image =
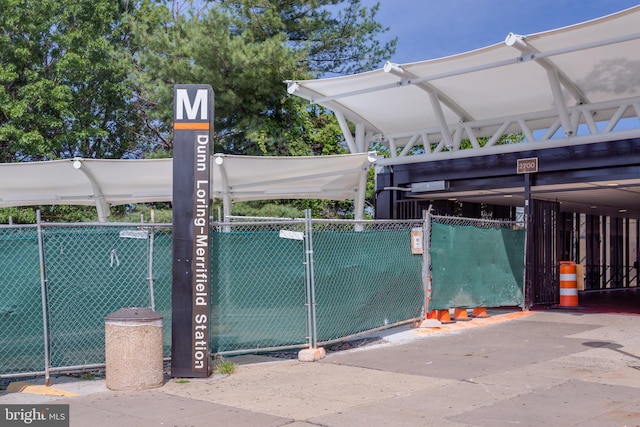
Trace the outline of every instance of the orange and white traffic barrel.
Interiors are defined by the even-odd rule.
[[[579,306],[578,300],[577,279],[577,273],[576,264],[572,261],[560,261],[560,300],[559,307],[567,307],[571,308]]]

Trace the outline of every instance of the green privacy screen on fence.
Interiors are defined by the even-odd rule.
[[[406,227],[402,230],[328,231],[313,232],[317,324],[318,342],[324,342],[351,335],[360,332],[419,317],[423,306],[424,296],[421,278],[421,255],[411,255],[410,236],[410,228]]]
[[[458,226],[432,223],[430,252],[432,268],[432,292],[429,310],[443,310],[453,308],[493,307],[523,305],[524,246],[525,229],[516,230],[493,228],[482,228],[470,226]]]
[[[172,319],[171,315],[172,305],[171,291],[172,277],[171,269],[172,265],[172,232],[171,228],[156,228],[152,234],[153,240],[152,245],[153,251],[151,259],[153,263],[152,267],[153,287],[153,292],[155,311],[163,316],[163,357],[171,357],[171,331]]]
[[[214,352],[226,352],[240,350],[287,346],[307,343],[307,325],[304,255],[303,241],[280,238],[278,231],[236,231],[227,233],[213,233],[211,252],[211,271],[214,276],[211,283],[211,345]]]
[[[422,256],[410,254],[410,230],[416,223],[373,222],[366,224],[290,220],[267,223],[234,223],[212,228],[211,234],[211,346],[214,353],[227,354],[299,348],[309,346],[313,323],[317,325],[316,342],[321,343],[416,319],[421,315],[424,299],[421,277]],[[125,307],[152,307],[163,316],[164,356],[170,356],[171,334],[171,277],[172,235],[170,226],[142,224],[60,224],[42,223],[44,288],[41,284],[38,230],[35,226],[0,226],[0,374],[35,373],[49,369],[70,370],[104,363],[104,320],[107,315]],[[309,306],[311,282],[315,285],[316,321],[311,321]],[[303,231],[313,228],[313,246],[307,249]],[[46,306],[42,307],[42,288],[46,292]],[[307,270],[313,257],[314,274]],[[45,362],[45,345],[50,357]]]
[[[0,279],[0,373],[11,372],[22,372],[39,371],[43,369],[44,349],[42,311],[42,300],[38,262],[38,244],[36,227],[0,230],[0,260],[2,272]]]
[[[148,307],[150,298],[147,278],[148,238],[131,238],[119,232],[125,229],[114,227],[66,227],[62,228],[50,228],[45,230],[44,249],[48,259],[47,268],[49,319],[49,328],[52,366],[71,366],[104,362],[104,317],[124,307]]]

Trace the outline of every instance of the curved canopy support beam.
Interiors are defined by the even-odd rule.
[[[349,120],[355,123],[363,123],[368,129],[372,129],[376,133],[381,133],[381,131],[369,121],[356,112],[345,107],[331,98],[327,98],[318,93],[301,86],[297,82],[290,80],[286,80],[287,86],[287,92],[291,95],[295,95],[307,100],[312,104],[320,105],[334,112],[339,111],[343,113],[346,118],[348,116]]]
[[[222,220],[224,223],[231,214],[231,209],[232,203],[230,193],[230,187],[229,187],[227,174],[224,165],[224,157],[218,154],[214,154],[214,160],[215,164],[219,166],[220,171],[222,192],[223,208],[223,216]],[[229,231],[227,228],[225,231]]]
[[[520,51],[523,55],[518,59],[522,62],[533,60],[547,71],[551,71],[555,73],[559,81],[575,99],[577,104],[585,104],[590,102],[585,94],[576,83],[572,80],[546,56],[542,56],[541,52],[526,43],[525,36],[509,33],[505,40],[505,44],[515,48]]]
[[[440,128],[442,137],[445,145],[450,150],[454,148],[452,139],[450,131],[445,119],[441,104],[437,94],[430,92],[428,93],[432,108]]]
[[[574,132],[566,105],[565,99],[561,88],[558,74],[556,70],[550,69],[547,72],[551,89],[562,126],[563,129],[566,136],[571,136],[576,132]]]
[[[539,57],[540,52],[525,42],[525,36],[518,35],[510,32],[505,39],[505,44],[515,48],[523,54],[520,58],[521,61],[526,61],[533,60],[547,71],[548,76],[551,89],[562,125],[565,135],[568,137],[576,133],[570,121],[565,99],[561,87],[561,83],[573,97],[579,105],[589,103],[589,101],[583,91],[547,57]]]
[[[428,93],[432,93],[436,94],[441,103],[450,109],[459,117],[461,122],[474,121],[474,117],[445,93],[426,81],[418,81],[415,85]],[[383,70],[387,73],[395,75],[401,78],[403,83],[409,84],[420,77],[405,70],[398,64],[387,61],[384,66]]]
[[[352,134],[345,117],[343,113],[339,111],[335,111],[334,114],[338,121],[340,127],[343,133],[343,135],[351,153],[354,154],[359,152],[357,145]]]
[[[95,200],[98,217],[99,222],[106,222],[106,218],[110,215],[110,210],[108,205],[105,200],[102,190],[96,178],[86,165],[82,163],[83,158],[73,158],[73,167],[84,174],[91,184]]]

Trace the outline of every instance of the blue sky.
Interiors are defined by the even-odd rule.
[[[391,29],[380,38],[385,41],[398,36],[397,53],[390,58],[381,58],[380,68],[387,59],[399,64],[438,58],[468,51],[503,42],[509,32],[525,35],[554,29],[579,23],[620,11],[640,4],[638,1],[621,0],[425,0],[362,0],[362,4],[368,7],[380,1],[380,9],[377,16],[379,22]]]

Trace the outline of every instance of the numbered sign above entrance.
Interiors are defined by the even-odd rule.
[[[528,173],[534,173],[538,172],[538,158],[536,157],[534,158],[526,158],[517,160],[517,174]]]

